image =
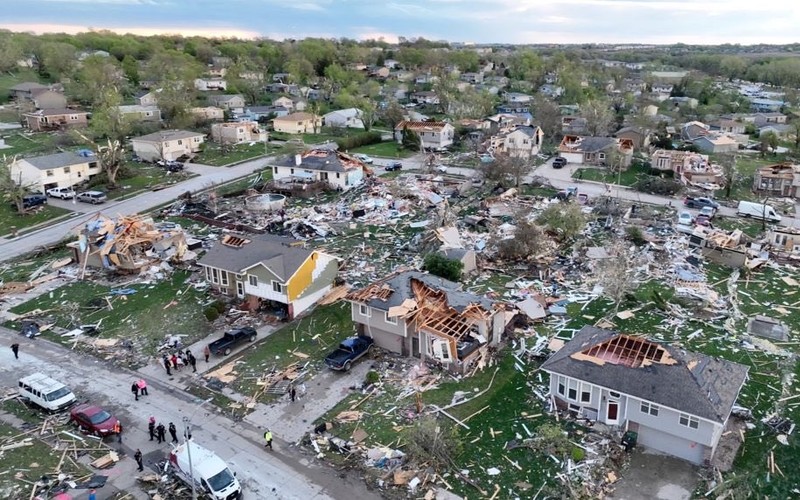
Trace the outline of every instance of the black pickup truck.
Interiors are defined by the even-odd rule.
[[[223,337],[209,344],[210,352],[216,355],[228,355],[235,345],[245,340],[252,343],[256,338],[256,330],[251,327],[240,327],[229,331],[224,334]]]
[[[341,342],[337,349],[328,355],[325,359],[325,362],[332,370],[349,371],[353,362],[366,354],[373,345],[374,341],[371,337],[359,336],[348,338]]]

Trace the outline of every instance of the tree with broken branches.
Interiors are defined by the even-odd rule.
[[[461,452],[463,445],[454,426],[448,423],[444,423],[438,420],[433,416],[424,416],[418,420],[410,430],[407,449],[410,460],[417,463],[429,463],[439,469],[452,467],[454,457],[458,456]]]
[[[121,169],[125,163],[125,150],[121,141],[117,140],[107,139],[107,144],[103,145],[99,144],[78,131],[78,135],[91,144],[94,149],[102,170],[106,174],[108,185],[111,189],[117,187],[117,177]]]
[[[614,315],[618,312],[621,305],[629,294],[637,288],[636,269],[645,263],[641,253],[635,247],[624,241],[618,240],[613,243],[609,250],[610,258],[600,260],[595,273],[598,283],[603,289],[603,294],[614,302]]]
[[[718,163],[720,166],[723,174],[725,185],[725,196],[729,198],[733,185],[737,179],[737,156],[734,154],[727,153],[729,154],[723,154],[718,157]]]
[[[553,234],[561,244],[577,236],[584,228],[586,221],[580,206],[574,203],[557,203],[549,206],[537,217],[536,222],[546,228],[547,232]]]
[[[520,261],[534,258],[541,254],[545,249],[547,240],[542,227],[528,219],[528,213],[521,212],[516,215],[515,219],[516,225],[514,230],[513,237],[501,240],[498,244],[498,256],[502,259],[510,261]]]
[[[16,207],[18,213],[24,213],[25,210],[23,201],[25,196],[29,194],[34,185],[23,183],[21,171],[18,175],[14,175],[13,170],[17,160],[16,156],[10,157],[4,155],[0,163],[0,192],[5,200],[9,202]]]
[[[510,183],[517,187],[521,184],[523,178],[530,170],[529,162],[524,158],[503,154],[498,154],[491,163],[483,164],[480,165],[480,170],[487,181],[500,184],[504,187]]]

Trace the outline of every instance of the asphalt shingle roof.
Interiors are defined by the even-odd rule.
[[[97,158],[93,156],[81,156],[73,152],[65,152],[56,154],[27,158],[23,158],[26,162],[41,170],[47,170],[97,161]]]
[[[166,131],[157,132],[134,138],[131,140],[136,141],[158,143],[179,139],[186,139],[198,136],[202,136],[205,135],[201,133],[179,130],[172,130]]]
[[[616,337],[620,333],[585,325],[575,336],[541,366],[543,370],[581,380],[683,412],[721,423],[726,420],[747,377],[748,367],[740,364],[680,349],[670,345],[658,344],[678,363],[670,364],[655,363],[634,368],[609,362],[598,364],[588,360],[574,359],[570,356]]]
[[[256,236],[248,236],[249,242],[240,247],[234,247],[217,242],[198,262],[199,264],[239,274],[245,269],[260,263],[267,267],[281,280],[288,280],[313,252],[303,248],[288,246],[296,240],[270,235],[258,235]]]

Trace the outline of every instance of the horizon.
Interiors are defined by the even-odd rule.
[[[779,0],[771,4],[782,10],[777,17],[765,16],[761,5],[745,0],[708,0],[702,4],[689,0],[563,0],[547,3],[537,0],[401,0],[382,3],[363,0],[302,0],[288,5],[274,0],[228,0],[221,5],[213,0],[26,0],[9,0],[0,28],[20,32],[72,34],[106,30],[120,34],[201,36],[211,38],[269,39],[278,40],[312,38],[370,40],[383,40],[390,44],[397,43],[400,37],[485,45],[572,45],[589,44],[612,45],[786,45],[800,42],[792,30],[800,21],[800,5],[786,0]]]

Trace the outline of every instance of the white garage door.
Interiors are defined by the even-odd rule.
[[[581,153],[565,153],[563,152],[559,155],[567,159],[569,163],[582,164],[583,162],[583,154]]]
[[[638,432],[638,439],[637,444],[649,448],[674,456],[684,459],[696,464],[702,464],[704,460],[704,456],[705,446],[695,442],[679,438],[655,429],[640,425]]]

